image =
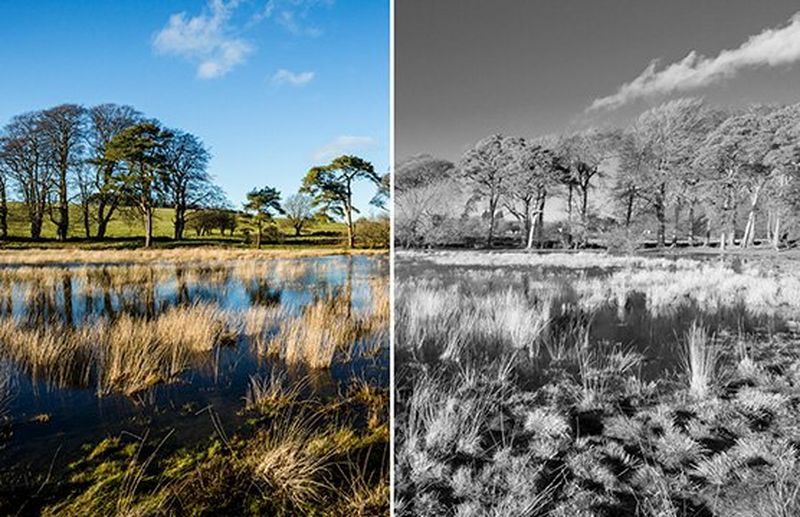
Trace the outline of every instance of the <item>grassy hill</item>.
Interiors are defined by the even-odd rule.
[[[96,247],[101,248],[124,248],[141,246],[144,236],[144,229],[141,219],[135,210],[129,209],[118,211],[108,225],[106,238],[102,240],[85,238],[82,215],[78,206],[70,206],[70,226],[68,243],[56,242],[55,225],[46,217],[42,233],[42,240],[34,244],[30,239],[30,227],[23,204],[16,202],[9,202],[8,229],[9,239],[1,246],[6,247],[22,247],[31,245]],[[183,241],[177,242],[172,239],[173,231],[173,209],[159,208],[154,213],[154,245],[163,247],[210,244],[224,244],[244,246],[243,226],[237,229],[232,237],[227,231],[223,237],[218,230],[212,231],[210,235],[198,236],[192,229],[187,229]],[[312,223],[305,229],[300,237],[294,237],[294,230],[286,219],[276,219],[281,235],[280,242],[267,245],[264,247],[323,246],[345,246],[346,226],[337,222]],[[96,234],[96,224],[92,223],[91,230],[92,234]]]

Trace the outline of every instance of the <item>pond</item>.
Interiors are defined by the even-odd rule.
[[[355,379],[363,379],[375,385],[388,386],[388,331],[377,326],[369,332],[348,335],[353,342],[339,348],[327,367],[311,367],[302,360],[288,361],[285,353],[265,353],[272,339],[284,329],[303,329],[303,316],[316,304],[336,305],[350,317],[370,318],[377,299],[388,297],[388,260],[384,257],[359,255],[260,260],[216,261],[203,263],[142,265],[118,263],[84,265],[64,264],[36,267],[5,267],[0,273],[0,317],[5,329],[0,342],[0,371],[7,389],[5,408],[0,407],[0,443],[1,487],[12,490],[16,479],[67,465],[81,454],[81,446],[121,434],[170,436],[164,448],[184,447],[205,439],[216,432],[237,429],[247,417],[242,411],[252,378],[284,377],[290,382],[303,379],[305,395],[336,395]],[[150,368],[132,384],[136,369]],[[213,329],[213,339],[203,342],[207,327]]]
[[[433,353],[420,353],[422,342],[435,334],[412,336],[408,328],[436,327],[434,321],[463,330],[481,342],[470,345],[490,361],[516,350],[518,380],[524,389],[532,390],[548,382],[563,371],[576,374],[579,366],[569,354],[576,344],[585,343],[599,354],[630,353],[640,356],[639,374],[644,381],[664,379],[684,369],[687,337],[694,325],[699,325],[731,355],[743,341],[768,340],[775,335],[787,335],[796,340],[796,328],[790,315],[798,313],[784,298],[792,296],[773,277],[748,278],[725,265],[709,262],[665,262],[651,269],[626,267],[623,263],[600,267],[588,261],[584,267],[567,257],[562,265],[554,258],[545,264],[524,265],[524,255],[511,265],[496,266],[488,255],[484,264],[471,259],[427,257],[421,254],[407,259],[399,258],[395,267],[398,280],[398,365],[420,361],[437,363],[445,353],[433,346]],[[713,283],[715,274],[721,279],[742,277],[750,284],[764,287],[765,307],[760,307],[740,297],[745,289],[739,284],[726,285],[720,280],[718,290],[691,285],[697,277]],[[438,299],[429,314],[418,308],[420,299]],[[526,332],[525,327],[542,326],[540,332]],[[519,351],[528,348],[528,355]]]

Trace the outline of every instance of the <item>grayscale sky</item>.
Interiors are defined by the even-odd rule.
[[[754,102],[789,103],[800,101],[800,17],[792,18],[800,9],[797,0],[771,0],[763,3],[750,0],[595,0],[396,0],[396,154],[399,159],[424,152],[455,161],[470,144],[491,133],[530,136],[578,129],[590,125],[622,125],[651,105],[680,96],[702,96],[712,104],[727,106]],[[654,69],[620,95],[613,97],[622,85],[638,78],[655,58],[659,60]],[[692,50],[701,55],[680,63]],[[596,109],[588,109],[598,99],[605,98]]]

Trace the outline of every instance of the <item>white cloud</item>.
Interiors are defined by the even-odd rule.
[[[304,86],[314,79],[315,75],[313,71],[300,72],[296,73],[285,69],[280,69],[272,76],[272,81],[276,84],[289,84],[293,86]]]
[[[374,140],[370,137],[362,136],[341,135],[316,150],[313,156],[314,160],[321,161],[331,159],[341,155],[351,153],[358,150],[361,150],[374,144]]]
[[[160,54],[180,56],[197,64],[197,77],[204,79],[209,79],[223,76],[244,62],[253,49],[246,40],[230,35],[229,21],[239,0],[232,0],[227,3],[223,0],[209,0],[207,12],[189,18],[185,12],[173,14],[164,28],[156,34],[153,40],[153,48]]]
[[[271,19],[290,33],[296,36],[318,37],[323,33],[322,29],[308,21],[309,14],[315,7],[322,6],[330,7],[335,2],[332,0],[268,0],[263,10],[253,17],[252,23],[257,23],[263,19]]]
[[[737,48],[722,50],[715,58],[704,57],[693,50],[683,59],[657,71],[657,62],[653,60],[640,75],[631,81],[622,85],[615,94],[594,100],[588,110],[617,108],[635,99],[661,94],[666,94],[703,87],[735,75],[742,69],[763,66],[775,67],[794,63],[800,60],[800,12],[797,12],[784,27],[767,29],[756,35],[750,37]]]

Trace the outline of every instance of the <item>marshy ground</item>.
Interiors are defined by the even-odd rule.
[[[399,252],[396,265],[396,502],[398,515],[655,516],[790,516],[800,514],[800,333],[800,271],[788,262],[646,257],[615,257],[603,254],[558,254],[462,252]]]
[[[388,324],[389,320],[388,261],[383,254],[325,255],[321,250],[305,253],[208,250],[162,250],[139,254],[131,251],[14,252],[3,254],[0,284],[0,514],[95,515],[224,515],[259,514],[380,515],[388,513]]]

